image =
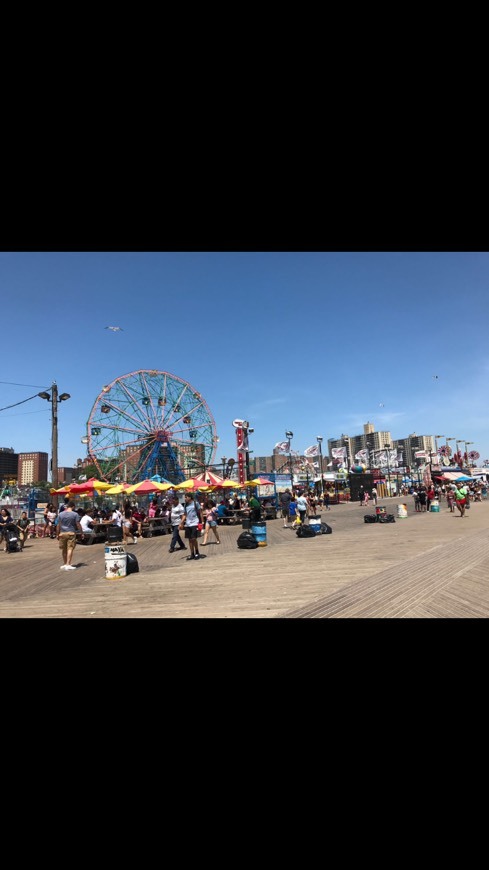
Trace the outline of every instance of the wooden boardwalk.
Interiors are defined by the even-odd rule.
[[[129,549],[137,555],[141,572],[115,582],[104,580],[104,545],[78,546],[73,560],[78,570],[70,572],[58,570],[61,562],[56,540],[29,540],[24,553],[0,554],[0,617],[7,618],[61,617],[80,618],[120,617],[215,618],[285,617],[290,618],[479,618],[489,616],[489,502],[474,504],[464,519],[443,509],[439,514],[415,514],[408,497],[409,516],[391,525],[363,524],[363,511],[357,504],[334,506],[330,512],[323,512],[323,519],[332,525],[334,534],[300,541],[291,530],[283,530],[281,519],[267,522],[268,546],[254,551],[239,551],[235,543],[241,527],[220,527],[221,545],[210,543],[200,551],[205,557],[199,562],[186,562],[186,553],[168,554],[169,535],[143,540]],[[387,500],[388,510],[395,514],[399,499]]]

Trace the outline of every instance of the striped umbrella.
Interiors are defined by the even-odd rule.
[[[190,478],[175,486],[174,485],[174,489],[179,490],[197,491],[198,490],[206,491],[210,491],[210,487],[203,480],[196,478]]]
[[[127,494],[131,494],[135,492],[141,494],[159,492],[165,492],[170,489],[174,488],[174,485],[170,483],[161,484],[155,481],[149,480],[145,480],[131,486],[126,490]]]
[[[223,483],[224,479],[220,477],[216,474],[210,471],[207,471],[196,475],[194,479],[203,482],[208,485],[216,486]]]

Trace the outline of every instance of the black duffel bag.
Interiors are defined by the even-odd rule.
[[[330,534],[332,533],[332,529],[329,525],[325,523],[321,523],[321,534]]]
[[[296,536],[303,538],[311,538],[316,537],[316,533],[313,528],[308,525],[301,524],[298,528],[296,532]]]
[[[239,536],[237,540],[237,544],[238,548],[243,549],[254,549],[258,547],[258,544],[255,537],[252,533],[247,531],[243,531]]]
[[[377,522],[377,515],[364,515],[364,523],[373,523]]]

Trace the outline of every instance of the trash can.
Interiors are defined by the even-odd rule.
[[[255,537],[259,546],[267,546],[266,522],[262,521],[253,522],[251,529],[252,533]]]
[[[405,504],[399,504],[397,507],[397,514],[398,518],[406,518],[408,515],[407,509],[407,505]]]
[[[120,544],[111,545],[109,543],[105,548],[105,578],[111,580],[117,580],[126,577],[127,571],[127,555],[124,546]]]
[[[242,529],[245,530],[250,530],[251,528],[251,522],[250,518],[246,518],[242,520]]]
[[[430,512],[440,512],[440,507],[438,499],[433,499],[430,505]]]
[[[123,536],[122,526],[108,525],[107,528],[107,541],[108,543],[112,542],[116,543],[117,542],[122,542]]]

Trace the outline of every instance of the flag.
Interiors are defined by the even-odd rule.
[[[334,463],[340,468],[344,468],[346,465],[346,458],[347,456],[346,447],[339,448],[332,448],[331,451]]]
[[[360,463],[364,464],[368,464],[368,449],[364,448],[360,450],[355,454],[355,460],[356,460]]]
[[[282,454],[287,454],[289,451],[289,443],[288,441],[285,441],[281,442],[277,442],[275,445],[274,449],[277,453]]]
[[[318,455],[319,453],[319,449],[318,445],[313,445],[305,449],[304,454],[305,457],[313,457]]]

